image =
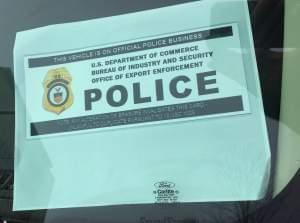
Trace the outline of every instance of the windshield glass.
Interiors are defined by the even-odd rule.
[[[299,129],[298,78],[295,71],[299,56],[297,23],[299,16],[297,1],[271,0],[249,1],[245,0],[159,1],[80,1],[64,2],[31,0],[26,2],[0,1],[0,222],[187,222],[298,222],[299,174]]]

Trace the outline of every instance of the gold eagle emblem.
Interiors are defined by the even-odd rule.
[[[73,93],[71,87],[72,77],[71,75],[66,68],[59,68],[55,69],[52,69],[48,71],[46,76],[43,82],[44,91],[43,102],[43,108],[47,111],[55,113],[58,115],[60,114],[67,109],[72,106],[73,102]]]

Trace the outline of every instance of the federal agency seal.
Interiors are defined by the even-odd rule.
[[[43,108],[47,111],[55,113],[58,115],[60,114],[67,109],[72,106],[73,102],[73,95],[71,87],[72,77],[71,75],[66,68],[59,68],[55,69],[49,70],[44,80],[43,85],[44,89],[43,104]]]

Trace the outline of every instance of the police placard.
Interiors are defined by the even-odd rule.
[[[241,48],[238,28],[236,24],[227,24],[222,26],[203,28],[166,34],[149,38],[145,38],[86,49],[82,49],[75,52],[61,52],[57,54],[29,56],[25,58],[26,96],[26,104],[30,107],[27,124],[29,137],[80,132],[87,130],[101,130],[142,125],[157,124],[229,115],[238,115],[250,112],[248,97],[248,92],[242,58],[234,51]],[[225,45],[228,49],[224,50]]]
[[[14,210],[24,210],[132,204],[217,201],[257,200],[264,196],[269,180],[270,154],[261,94],[248,12],[247,1],[202,0],[183,4],[111,17],[65,24],[53,25],[17,33],[14,54],[16,102]]]

